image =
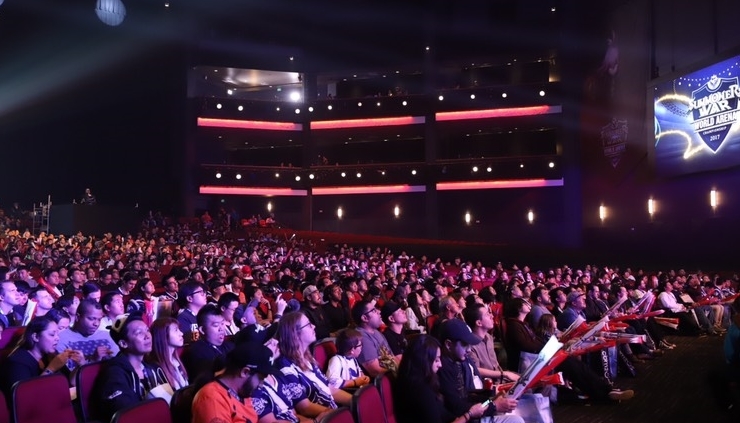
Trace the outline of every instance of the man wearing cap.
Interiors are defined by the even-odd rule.
[[[476,366],[469,356],[471,346],[480,343],[481,339],[472,333],[471,329],[461,319],[450,319],[440,324],[441,358],[441,367],[438,373],[440,389],[446,409],[454,415],[461,415],[468,411],[475,402],[483,402],[486,398],[477,398],[471,397],[472,391],[483,388],[482,380]],[[504,396],[496,397],[486,411],[485,415],[492,416],[495,423],[524,423],[523,419],[519,416],[507,415],[494,415],[508,413],[516,408],[517,400]]]
[[[351,312],[353,320],[357,326],[357,330],[361,332],[362,336],[362,349],[357,359],[367,374],[371,377],[375,377],[387,371],[387,367],[381,366],[381,359],[387,359],[387,357],[392,355],[390,347],[386,339],[378,329],[382,325],[381,316],[379,310],[375,307],[375,303],[363,300],[356,303]]]
[[[585,322],[586,318],[584,311],[586,305],[585,294],[577,289],[569,293],[566,298],[566,306],[563,312],[557,316],[557,326],[559,330],[564,331],[568,329],[576,320],[579,317],[583,318]]]
[[[393,301],[387,301],[381,309],[381,316],[383,321],[386,325],[383,335],[386,339],[395,358],[400,363],[403,353],[407,345],[406,339],[403,333],[404,325],[409,319],[406,314],[399,304]]]
[[[315,285],[308,285],[303,291],[303,296],[304,300],[301,307],[301,311],[305,314],[311,323],[315,326],[316,334],[316,339],[320,340],[331,336],[328,323],[328,319],[323,308],[322,294]]]
[[[273,353],[269,348],[260,343],[242,343],[226,355],[224,371],[218,375],[215,380],[204,385],[195,395],[192,405],[192,423],[258,423],[258,414],[253,405],[252,394],[259,385],[262,379],[273,372],[272,365]],[[261,406],[264,410],[263,402],[258,402]]]
[[[120,349],[120,353],[112,359],[106,362],[95,382],[94,393],[96,401],[90,401],[94,408],[93,413],[94,419],[101,421],[109,421],[115,412],[134,405],[143,401],[150,390],[167,382],[161,377],[163,373],[158,366],[145,363],[144,356],[152,351],[152,336],[147,326],[138,314],[125,314],[117,317],[110,329],[110,336]]]

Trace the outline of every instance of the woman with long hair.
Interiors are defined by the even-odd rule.
[[[39,376],[51,374],[65,370],[68,360],[72,360],[78,365],[86,364],[84,356],[80,351],[67,350],[57,354],[56,348],[59,341],[59,330],[56,322],[50,316],[40,316],[32,319],[27,326],[18,344],[0,367],[0,388],[8,400],[12,397],[12,386],[17,382]]]
[[[405,326],[405,329],[413,331],[419,331],[422,333],[426,333],[426,316],[424,316],[422,311],[423,303],[421,296],[418,292],[412,292],[407,298],[408,307],[405,310],[408,320]]]
[[[479,403],[475,404],[461,416],[455,417],[445,408],[440,392],[440,387],[437,372],[441,367],[441,354],[439,342],[431,336],[422,334],[414,337],[404,352],[392,392],[394,397],[394,413],[399,423],[414,423],[418,422],[433,423],[466,423],[472,418],[478,418],[482,416],[487,407]]]
[[[313,418],[325,410],[337,408],[337,403],[344,405],[350,405],[352,398],[350,394],[338,388],[330,387],[328,381],[317,364],[309,347],[316,341],[315,327],[302,312],[291,312],[284,315],[279,323],[276,336],[278,340],[281,356],[277,364],[287,384],[297,384],[306,394],[305,399],[296,404],[297,411],[302,415]]]
[[[167,317],[158,319],[153,322],[150,328],[152,336],[152,351],[148,354],[147,359],[149,363],[158,365],[162,370],[167,381],[174,390],[182,388],[188,385],[188,375],[178,353],[178,349],[182,348],[184,344],[184,334],[179,330],[179,325],[176,319]]]

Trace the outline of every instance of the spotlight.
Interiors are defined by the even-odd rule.
[[[216,108],[220,110],[221,108],[222,110],[222,104],[220,103],[219,102],[216,106]]]
[[[328,110],[332,110],[333,108],[333,106],[332,105],[328,105],[327,108]]]
[[[239,105],[237,109],[239,110],[237,111],[241,111],[240,112],[244,110],[242,109],[244,109],[242,105]]]
[[[522,162],[520,165],[520,168],[524,168],[524,164]]]
[[[539,95],[542,97],[546,96],[545,95],[545,91],[544,90],[540,90],[542,91],[539,91]]]
[[[469,225],[471,223],[472,217],[470,213],[471,212],[466,212],[464,216],[464,219],[465,223]]]
[[[476,98],[475,94],[471,94],[470,96],[471,100],[474,100]]]
[[[376,104],[377,107],[380,107],[381,105],[380,101],[379,103],[378,101]]]
[[[280,112],[278,111],[280,111],[280,107],[276,107],[276,111]]]
[[[295,111],[296,114],[300,114],[300,109],[298,108],[296,108]]]
[[[233,91],[232,89],[228,89],[227,92],[228,95],[233,95]]]
[[[398,218],[400,215],[400,208],[397,204],[394,208],[393,212],[395,217]]]
[[[216,176],[217,179],[220,179],[222,176],[223,175],[219,172],[217,172],[215,176]]]
[[[417,172],[415,169],[411,171],[412,176],[413,175],[416,175],[417,173]]]
[[[342,207],[338,207],[337,212],[337,217],[340,219],[342,219],[343,215],[343,211]]]
[[[239,173],[236,174],[236,179],[239,180],[242,178],[242,175]]]
[[[406,105],[408,104],[406,100],[404,100],[403,102],[402,100],[402,105],[404,106],[408,106]]]
[[[532,210],[529,210],[527,214],[527,219],[530,224],[532,224],[534,220],[534,214]]]
[[[301,177],[298,175],[295,176],[295,181],[297,181],[297,182],[301,180]]]
[[[279,178],[280,176],[280,174],[279,173],[275,173],[275,178]]]
[[[489,165],[486,169],[486,171],[490,173],[491,171],[492,173],[492,167],[490,166]]]
[[[443,95],[439,95],[438,99],[440,100],[438,101],[442,101],[444,100],[444,96]]]
[[[503,92],[505,93],[502,93],[502,98],[507,98],[507,93]]]
[[[553,168],[555,167],[555,163],[553,162],[549,162],[548,166],[549,168]]]
[[[472,171],[474,172],[478,172],[478,168],[477,166],[473,166]]]
[[[316,176],[312,173],[310,174],[309,175],[309,179],[313,180],[315,177]]]
[[[358,107],[362,107],[362,102],[358,102],[357,105]]]
[[[309,112],[313,112],[314,110],[314,109],[311,105],[308,109]]]
[[[362,175],[359,171],[356,175],[357,178],[361,178],[362,176]]]
[[[341,176],[342,178],[346,177],[346,173],[345,172],[341,172]]]
[[[296,102],[300,101],[301,97],[300,93],[296,91],[294,91],[290,93],[289,97],[291,101]]]

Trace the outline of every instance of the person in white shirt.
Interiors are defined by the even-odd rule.
[[[335,342],[337,349],[337,354],[330,358],[326,374],[330,386],[341,389],[356,388],[365,385],[370,382],[370,378],[363,373],[362,369],[357,360],[357,358],[362,349],[362,334],[358,331],[351,328],[347,328],[338,332]]]

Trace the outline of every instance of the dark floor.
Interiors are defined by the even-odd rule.
[[[723,337],[712,336],[701,338],[693,338],[672,336],[667,339],[676,344],[677,348],[667,351],[664,356],[651,361],[635,364],[639,374],[634,378],[619,376],[615,382],[619,388],[635,390],[635,398],[620,403],[568,404],[553,405],[553,416],[556,423],[572,423],[663,422],[732,422],[724,413],[719,412],[711,394],[707,380],[708,372],[722,362],[722,349]]]

